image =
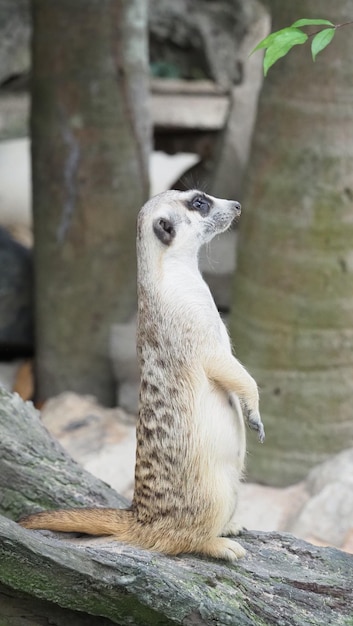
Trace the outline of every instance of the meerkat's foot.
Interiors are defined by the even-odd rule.
[[[237,522],[232,520],[226,525],[221,534],[225,537],[230,536],[237,536],[243,529],[243,525],[239,522]]]
[[[217,537],[210,540],[201,547],[198,552],[214,558],[224,559],[230,561],[234,561],[245,556],[246,550],[237,542],[227,538]]]
[[[262,422],[261,417],[259,412],[248,408],[245,402],[243,406],[243,410],[245,417],[246,421],[250,429],[255,430],[258,434],[258,438],[261,443],[263,443],[265,439],[265,433],[264,426]]]

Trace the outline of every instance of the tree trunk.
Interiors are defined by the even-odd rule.
[[[238,356],[255,376],[261,389],[261,408],[267,436],[265,445],[255,450],[250,442],[249,476],[258,481],[278,485],[293,483],[305,476],[309,468],[352,444],[353,426],[351,403],[353,391],[353,270],[352,251],[353,229],[353,68],[352,64],[353,40],[351,26],[338,30],[333,43],[312,62],[309,44],[297,46],[271,69],[264,83],[259,109],[240,230],[238,270],[236,274],[231,331]],[[348,3],[342,0],[336,2],[312,0],[293,2],[270,0],[268,4],[273,14],[273,31],[289,25],[299,18],[326,18],[337,24],[352,19]]]
[[[247,557],[235,564],[191,556],[168,557],[104,539],[86,539],[40,531],[28,531],[0,514],[0,621],[2,626],[13,626],[25,623],[29,626],[47,625],[48,621],[55,626],[106,626],[110,624],[147,626],[181,624],[185,626],[205,625],[268,626],[295,626],[331,624],[338,626],[352,625],[353,603],[352,576],[353,557],[336,549],[318,548],[286,534],[251,532],[242,533],[239,540],[247,548]],[[23,403],[17,395],[0,392],[0,511],[13,517],[42,507],[103,505],[117,508],[125,503],[117,494],[74,463],[50,437],[39,421],[39,416],[30,403]]]
[[[32,0],[33,24],[32,139],[36,293],[36,352],[37,396],[41,400],[67,389],[95,395],[103,404],[114,404],[115,387],[108,355],[108,340],[111,324],[126,321],[135,309],[135,223],[137,212],[148,196],[148,160],[150,137],[148,114],[147,31],[147,8],[145,0],[74,0],[59,0],[55,2]]]
[[[255,1],[247,4],[247,11],[251,12],[252,19],[246,35],[241,43],[241,51],[243,79],[241,83],[232,87],[231,94],[231,103],[227,123],[222,132],[213,169],[213,174],[211,186],[211,193],[217,197],[234,198],[242,201],[242,191],[245,171],[249,158],[251,143],[256,116],[259,93],[263,80],[262,58],[260,54],[250,54],[259,41],[266,37],[269,33],[270,25],[270,18],[262,3]]]

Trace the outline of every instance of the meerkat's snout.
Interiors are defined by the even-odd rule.
[[[238,201],[217,199],[218,198],[212,198],[212,203],[210,212],[206,221],[205,219],[205,225],[204,232],[206,237],[206,241],[215,235],[223,232],[231,226],[233,222],[237,222],[239,220],[241,213],[241,205]]]
[[[236,219],[240,217],[242,208],[240,202],[236,201],[234,201],[232,202],[234,209]]]

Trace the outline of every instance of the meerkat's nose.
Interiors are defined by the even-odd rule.
[[[241,213],[241,206],[240,202],[236,201],[233,201],[233,207],[238,215]]]

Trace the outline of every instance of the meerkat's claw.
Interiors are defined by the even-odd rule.
[[[261,424],[258,433],[258,438],[261,444],[262,443],[265,441],[265,436],[266,438],[264,427],[262,423]]]
[[[250,429],[255,430],[258,434],[258,438],[261,443],[263,443],[265,439],[265,433],[264,426],[261,419],[259,412],[250,410],[246,410],[245,413],[247,423]]]

